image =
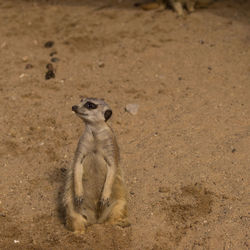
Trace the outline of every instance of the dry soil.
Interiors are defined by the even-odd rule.
[[[233,1],[218,1],[206,9],[201,9],[181,19],[170,9],[145,12],[133,6],[135,1],[102,1],[64,0],[50,1],[0,0],[0,157],[0,249],[117,249],[142,250],[209,249],[213,250],[228,249],[240,250],[249,249],[250,243],[249,239],[250,217],[249,213],[250,119],[250,2],[245,0]],[[124,229],[107,225],[97,225],[89,227],[85,235],[75,235],[65,229],[60,200],[66,171],[70,167],[78,139],[84,128],[82,122],[71,111],[71,106],[78,103],[80,95],[104,98],[112,107],[114,115],[109,123],[116,133],[121,151],[121,161],[129,193],[129,216],[132,226]],[[130,103],[139,104],[139,111],[135,116],[125,112],[124,107]],[[55,78],[45,79],[47,63],[52,63]],[[44,46],[47,41],[53,41],[49,46]]]

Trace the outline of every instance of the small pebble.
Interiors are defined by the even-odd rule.
[[[24,56],[23,58],[22,56],[22,61],[25,62],[29,61],[28,60],[28,56]]]
[[[45,79],[48,80],[52,78],[55,78],[55,73],[53,71],[49,70],[50,71],[46,72]]]
[[[98,65],[101,69],[102,68],[105,66],[104,62],[99,62]]]
[[[53,41],[47,41],[44,45],[45,48],[49,48],[53,47],[54,43]]]
[[[136,194],[132,191],[130,191],[130,194],[132,195]]]
[[[136,115],[138,113],[139,105],[137,104],[127,104],[125,108],[125,112],[126,111],[129,113],[133,115]]]
[[[56,62],[60,61],[60,59],[56,57],[52,57],[54,58],[51,58],[51,62]]]
[[[46,66],[47,69],[51,71],[54,71],[53,65],[50,63],[49,62]]]
[[[205,42],[202,40],[200,40],[200,44],[204,44]]]
[[[49,70],[46,72],[45,79],[48,80],[52,78],[55,78],[54,68],[52,64],[50,63],[49,62],[46,66],[46,68]]]
[[[167,187],[159,187],[159,192],[162,193],[166,193],[170,191],[171,190]]]
[[[7,45],[6,41],[5,43],[4,41],[1,45],[1,49],[5,48]]]
[[[30,69],[34,67],[32,64],[26,64],[25,69]]]
[[[27,75],[23,73],[18,77],[21,78],[22,78],[26,76]]]
[[[232,153],[235,153],[236,151],[236,149],[234,147],[232,150]]]
[[[211,71],[212,69],[213,68],[209,66],[208,69],[209,70]]]
[[[50,53],[51,58],[52,57],[57,54],[57,51],[54,51]]]
[[[178,77],[178,80],[181,81],[182,79],[182,77]]]

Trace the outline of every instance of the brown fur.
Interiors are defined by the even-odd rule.
[[[66,212],[66,226],[71,230],[75,232],[84,233],[87,225],[106,222],[124,227],[130,225],[127,219],[127,210],[126,191],[121,170],[119,166],[119,150],[113,130],[107,124],[104,117],[105,112],[110,110],[107,104],[102,99],[88,98],[84,98],[78,106],[73,106],[75,112],[85,123],[86,127],[84,132],[79,141],[72,168],[68,171],[63,200]],[[87,102],[92,102],[98,106],[94,109],[88,109],[85,107]]]

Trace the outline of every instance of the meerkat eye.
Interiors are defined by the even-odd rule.
[[[96,109],[97,107],[97,105],[91,102],[86,102],[84,105],[85,108],[90,109]]]

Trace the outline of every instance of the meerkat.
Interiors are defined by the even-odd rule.
[[[80,104],[73,106],[72,110],[78,117],[82,119],[85,124],[85,130],[83,134],[80,138],[78,144],[75,154],[73,164],[70,170],[68,171],[67,176],[63,201],[66,213],[66,226],[72,231],[80,233],[84,233],[88,225],[99,223],[109,223],[124,227],[131,225],[127,218],[127,195],[122,173],[119,163],[119,150],[115,136],[111,128],[107,123],[113,112],[103,99],[89,98],[82,98]]]
[[[195,7],[202,8],[206,7],[216,0],[154,0],[156,1],[145,3],[139,4],[137,3],[134,5],[139,6],[144,10],[149,10],[156,9],[162,6],[166,7],[168,5],[176,11],[178,16],[182,16],[184,15],[184,11],[183,7],[185,7],[189,13],[194,12],[195,8]]]

